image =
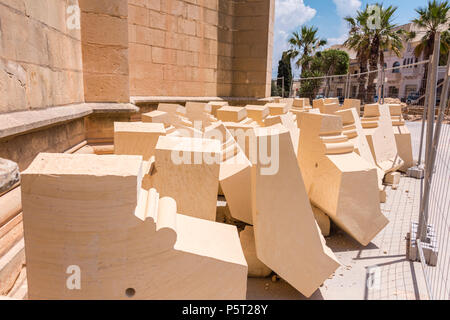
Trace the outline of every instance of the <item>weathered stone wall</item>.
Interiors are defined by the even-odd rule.
[[[82,58],[80,40],[81,39],[80,30],[75,29],[69,30],[66,23],[67,15],[66,10],[69,5],[77,4],[77,0],[0,0],[0,113],[24,110],[44,108],[52,106],[84,102],[83,85]]]
[[[79,0],[79,4],[81,9],[81,30],[85,99],[86,102],[129,102],[128,53],[128,9],[127,0]]]
[[[274,0],[38,0],[0,0],[0,114],[4,113],[88,102],[128,102],[130,96],[247,97],[264,97],[269,95],[272,45]],[[81,8],[80,28],[68,28],[68,21],[76,12],[67,9],[78,4]]]
[[[266,0],[234,0],[234,25],[233,48],[233,85],[232,96],[241,97],[269,97],[271,90],[272,56],[273,49],[275,4],[274,1]]]
[[[251,96],[266,97],[270,92],[270,79],[273,20],[274,0],[128,0],[129,12],[130,96]]]

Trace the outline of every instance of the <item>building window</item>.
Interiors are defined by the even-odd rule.
[[[388,97],[393,98],[398,98],[399,90],[398,88],[394,86],[390,86],[388,92]]]
[[[399,62],[395,62],[393,65],[393,68],[400,67],[400,63]],[[391,72],[394,73],[400,73],[400,69],[395,69]]]

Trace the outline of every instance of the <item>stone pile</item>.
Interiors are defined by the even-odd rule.
[[[25,246],[27,251],[29,297],[33,299],[130,299],[245,299],[247,277],[265,277],[274,272],[308,298],[339,268],[339,261],[323,239],[330,234],[330,220],[365,247],[390,222],[380,211],[380,202],[385,201],[383,181],[395,188],[400,177],[397,171],[409,166],[408,135],[397,106],[366,105],[361,120],[359,100],[346,100],[342,107],[337,99],[310,100],[280,98],[263,105],[232,106],[225,102],[174,104],[160,104],[157,110],[142,115],[142,122],[117,122],[114,126],[114,155],[86,155],[40,154],[22,175],[22,197],[25,226]],[[83,273],[80,290],[72,290],[66,286],[66,268],[70,265],[79,266]]]

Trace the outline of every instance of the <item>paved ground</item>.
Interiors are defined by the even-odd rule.
[[[324,284],[311,298],[315,300],[324,299],[386,300],[405,299],[418,300],[428,299],[421,263],[406,260],[406,235],[409,230],[411,221],[417,221],[420,203],[420,180],[402,177],[399,188],[395,190],[387,189],[387,202],[381,206],[383,212],[390,221],[389,225],[365,248],[361,246],[342,231],[335,229],[331,237],[327,237],[327,245],[331,248],[342,265],[330,279],[326,280]],[[283,280],[273,282],[269,279],[249,279],[247,299],[307,299]],[[420,123],[408,123],[412,136],[414,156],[418,154],[421,127]]]

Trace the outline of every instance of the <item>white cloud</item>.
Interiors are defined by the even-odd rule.
[[[327,41],[327,47],[338,44],[342,44],[347,40],[348,32],[346,32],[335,38],[328,38]]]
[[[293,31],[298,29],[299,27],[313,19],[317,13],[315,9],[305,5],[303,0],[276,0],[274,36],[273,66],[272,67],[274,76],[276,76],[278,66],[278,62],[281,58],[282,52],[288,49],[288,45],[287,41],[292,32]]]
[[[328,38],[327,41],[328,41],[327,46],[331,46],[337,44],[342,44],[347,39],[349,28],[347,24],[343,19],[348,16],[355,16],[357,10],[361,9],[362,2],[359,0],[332,0],[336,6],[336,10],[337,14],[341,20],[340,32],[341,30],[340,36],[333,38]]]
[[[353,16],[356,12],[360,8],[362,4],[360,0],[333,0],[336,6],[338,16],[342,18],[348,16]]]

